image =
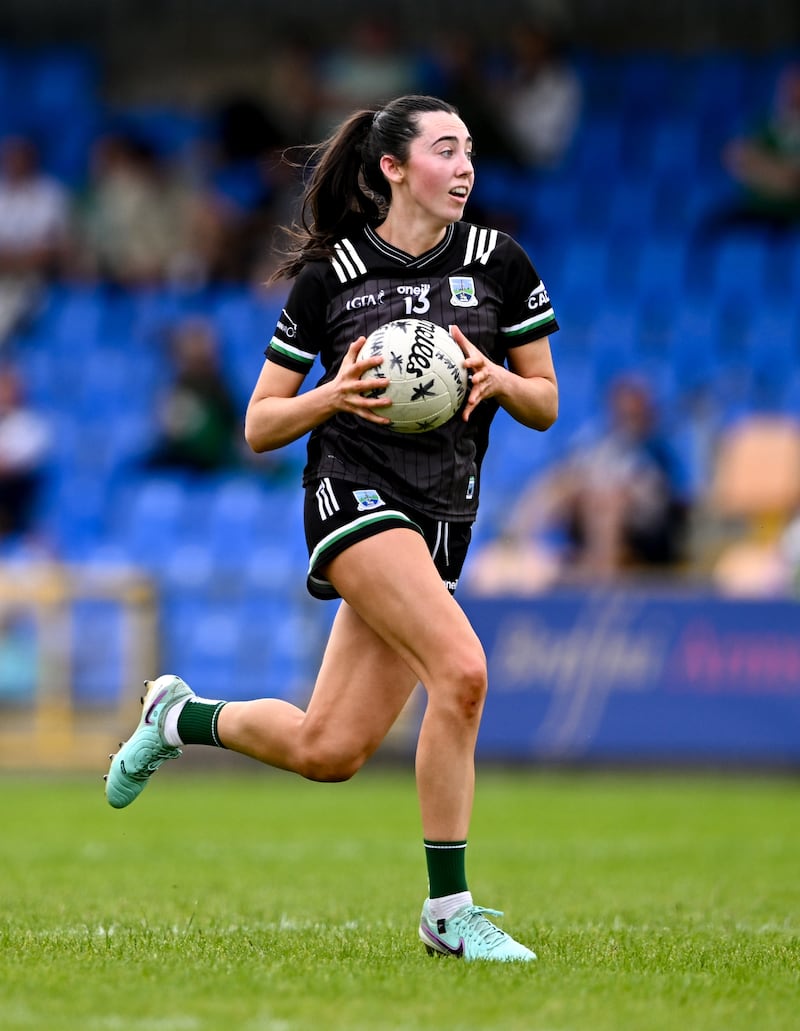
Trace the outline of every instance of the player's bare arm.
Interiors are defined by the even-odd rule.
[[[545,430],[555,422],[558,412],[558,394],[557,381],[548,338],[544,338],[511,350],[509,354],[510,370],[493,362],[474,346],[457,326],[451,326],[451,334],[465,353],[465,365],[471,372],[472,387],[462,414],[464,421],[468,420],[472,411],[481,401],[494,397],[507,412],[520,423],[534,429]]]
[[[335,378],[331,381],[303,393],[298,393],[304,378],[302,374],[286,369],[274,362],[265,361],[247,408],[245,420],[245,439],[254,452],[260,453],[277,449],[302,437],[313,428],[338,412],[349,412],[375,422],[384,423],[388,421],[376,411],[390,403],[384,398],[368,398],[365,393],[387,385],[387,381],[378,378],[364,381],[360,378],[367,369],[380,364],[380,357],[358,360],[358,354],[366,339],[362,336],[351,345]]]

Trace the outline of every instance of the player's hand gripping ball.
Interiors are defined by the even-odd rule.
[[[468,372],[464,365],[464,355],[459,346],[445,329],[427,320],[405,318],[386,323],[370,334],[359,354],[359,359],[377,356],[382,358],[382,363],[364,373],[361,379],[386,378],[391,381],[389,387],[377,389],[368,396],[385,396],[391,398],[392,406],[380,411],[391,420],[390,429],[402,433],[421,433],[440,427],[454,416],[464,402],[468,385]]]

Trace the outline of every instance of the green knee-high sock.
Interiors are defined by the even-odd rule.
[[[185,704],[178,716],[177,723],[177,731],[181,741],[185,744],[205,744],[225,748],[217,735],[217,724],[220,712],[226,702],[222,701],[208,702],[190,699]]]
[[[429,898],[438,898],[468,891],[465,869],[466,841],[430,841],[424,839],[429,885]]]

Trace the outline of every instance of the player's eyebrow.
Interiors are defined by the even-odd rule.
[[[444,135],[435,140],[432,144],[432,146],[436,146],[441,142],[451,142],[456,144],[459,142],[459,138],[454,135]],[[473,141],[471,136],[467,136],[465,142],[467,144],[472,144]]]

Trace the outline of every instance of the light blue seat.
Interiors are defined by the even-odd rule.
[[[122,493],[111,515],[111,531],[119,540],[131,560],[156,571],[163,567],[176,547],[186,536],[185,532],[190,523],[185,484],[179,480],[164,476],[149,478],[129,485]]]

